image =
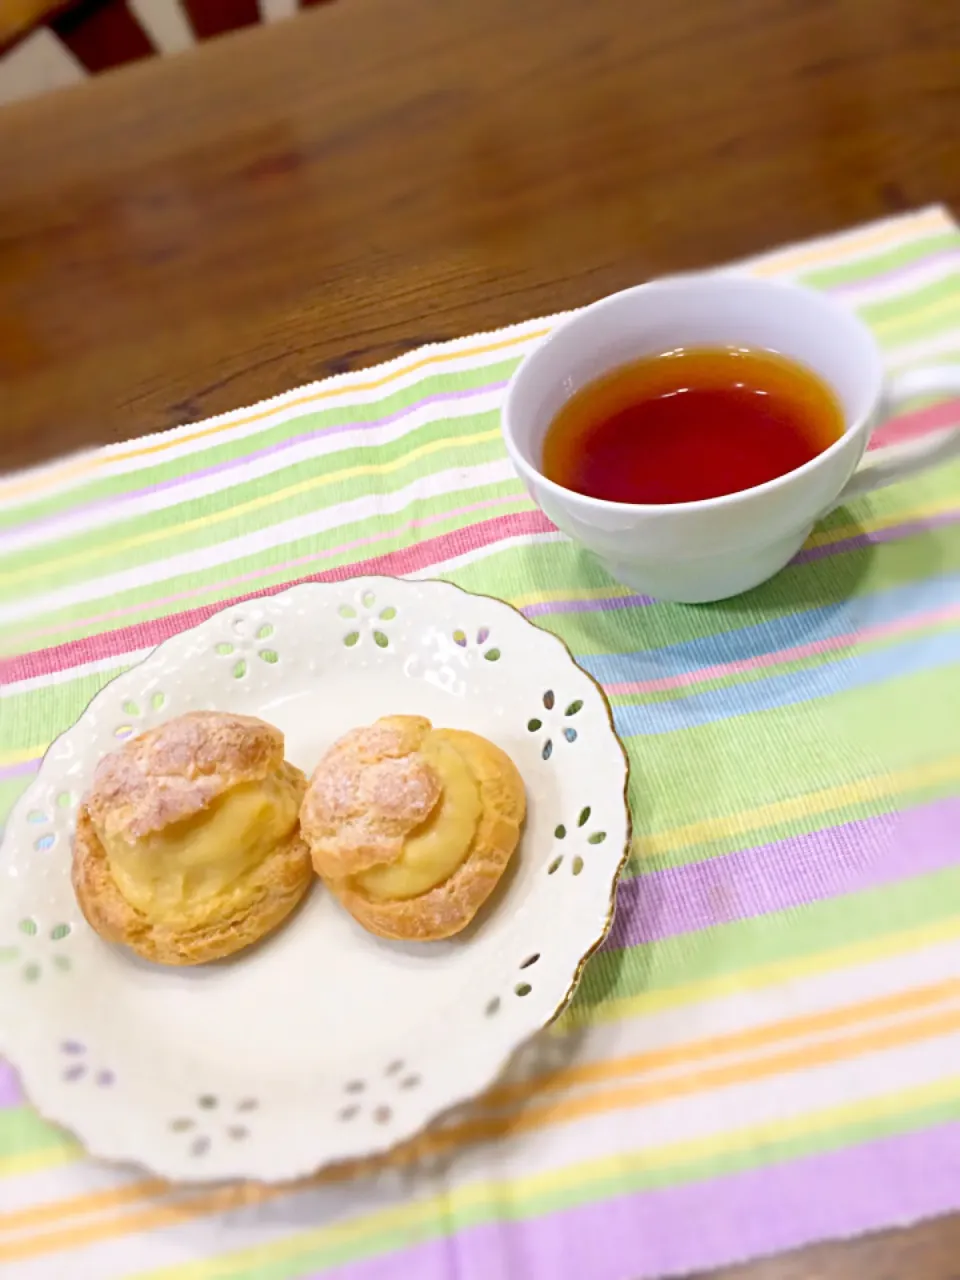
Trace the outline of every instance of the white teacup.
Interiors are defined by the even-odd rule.
[[[719,273],[655,281],[605,298],[564,321],[520,364],[507,389],[501,423],[509,455],[535,501],[559,528],[594,553],[613,577],[638,591],[663,600],[690,603],[720,600],[752,588],[782,569],[802,546],[816,521],[845,501],[959,452],[960,430],[886,450],[860,464],[873,428],[908,398],[920,395],[960,393],[960,365],[915,370],[885,382],[879,349],[868,329],[853,314],[821,294],[799,286]],[[722,497],[672,505],[625,504],[587,497],[554,483],[541,473],[544,434],[562,405],[586,383],[631,360],[677,348],[729,345],[773,350],[812,369],[832,387],[844,410],[844,435],[811,461],[772,481]]]

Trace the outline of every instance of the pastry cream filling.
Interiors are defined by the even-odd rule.
[[[465,859],[473,840],[482,811],[481,797],[476,779],[462,756],[450,743],[427,736],[420,751],[439,773],[443,787],[441,797],[429,817],[405,839],[401,856],[392,864],[372,867],[353,878],[353,883],[371,898],[382,900],[408,899],[421,895],[447,879]]]
[[[257,867],[268,854],[293,831],[298,820],[299,792],[287,779],[275,775],[258,782],[241,784],[229,790],[204,811],[132,843],[118,837],[103,841],[114,880],[127,902],[155,922],[180,919],[198,912],[229,891],[242,877]]]

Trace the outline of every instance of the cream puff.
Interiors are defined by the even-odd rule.
[[[306,785],[305,775],[284,760],[284,738],[278,729],[252,717],[208,711],[185,714],[134,738],[99,762],[89,793],[80,807],[73,849],[72,880],[77,899],[87,921],[106,940],[127,945],[144,958],[166,965],[192,965],[226,957],[257,941],[279,925],[305,895],[314,878],[309,851],[299,836],[298,813]]]
[[[368,930],[386,939],[433,940],[451,937],[467,925],[498,884],[518,844],[526,807],[523,782],[511,759],[494,744],[470,732],[434,728],[426,718],[396,715],[348,733],[329,750],[314,772],[301,807],[301,829],[312,855],[314,869],[349,912]]]

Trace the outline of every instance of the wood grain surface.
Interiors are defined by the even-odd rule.
[[[233,35],[176,58],[145,62],[70,90],[0,110],[0,468],[9,468],[97,442],[119,440],[223,411],[331,373],[367,365],[421,344],[580,304],[658,273],[702,266],[936,200],[960,207],[960,4],[951,0],[683,0],[642,7],[632,0],[340,0],[287,23]],[[960,1217],[725,1270],[722,1280],[960,1280]]]
[[[244,31],[171,59],[149,60],[62,92],[0,109],[0,469],[198,419],[336,371],[370,364],[422,343],[569,307],[664,271],[700,266],[940,199],[960,206],[960,4],[951,0],[683,0],[641,7],[628,0],[341,0],[274,27]]]

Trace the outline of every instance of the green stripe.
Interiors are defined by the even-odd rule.
[[[0,591],[7,588],[28,569],[30,591],[48,590],[62,582],[76,581],[77,575],[105,572],[101,562],[108,559],[110,572],[142,564],[145,555],[167,557],[245,535],[254,527],[261,529],[374,493],[393,493],[426,474],[460,466],[473,466],[505,457],[498,429],[499,415],[493,412],[458,419],[454,432],[448,420],[431,423],[387,445],[347,449],[183,503],[71,537],[66,549],[57,543],[30,547],[4,557]],[[397,468],[383,475],[346,476],[351,468],[392,464]],[[427,461],[409,455],[433,442],[443,447]],[[495,433],[488,440],[466,444],[464,436]],[[253,515],[239,510],[247,503],[265,500]],[[154,541],[129,547],[128,542],[152,534]],[[215,520],[191,530],[183,528],[188,522]],[[309,488],[290,494],[283,489],[312,483]],[[76,557],[88,557],[78,564]]]
[[[877,778],[953,757],[958,750],[957,725],[960,714],[960,683],[948,681],[938,667],[882,683],[839,690],[835,695],[810,702],[772,708],[657,735],[628,740],[635,763],[632,799],[639,834],[665,832],[712,817],[732,817],[771,804],[838,787],[849,781]],[[908,708],[912,723],[923,726],[922,738],[904,731],[903,708]],[[678,861],[693,861],[696,855],[678,852]],[[740,846],[759,843],[748,833]]]
[[[774,665],[757,666],[744,671],[706,677],[677,687],[614,696],[611,701],[617,706],[641,706],[682,701],[709,691],[746,686],[774,676],[779,677],[818,669],[855,656],[864,655],[909,644],[929,637],[960,628],[960,618],[926,624],[892,635],[886,635],[871,639],[854,637],[843,647],[829,649],[815,655],[779,662]]]
[[[918,315],[906,316],[895,326],[876,331],[875,335],[882,352],[891,351],[907,344],[925,342],[942,335],[944,329],[955,329],[960,331],[960,298],[956,303],[952,303],[933,317]]]
[[[600,952],[589,962],[571,1006],[557,1024],[565,1032],[594,1023],[594,1010],[608,1002],[734,976],[745,971],[883,937],[955,918],[960,892],[960,866],[886,886],[671,937],[624,950]]]
[[[110,670],[81,676],[75,680],[58,684],[43,685],[19,696],[9,696],[0,701],[4,723],[3,749],[11,752],[40,746],[44,750],[54,738],[75,722],[97,692],[131,664],[127,663]]]
[[[348,405],[306,413],[243,437],[226,434],[213,437],[214,443],[208,447],[164,461],[165,453],[147,455],[139,468],[125,473],[93,479],[64,495],[55,494],[28,505],[0,509],[0,529],[31,522],[60,511],[130,493],[236,459],[244,459],[254,452],[346,423],[352,423],[360,427],[407,409],[416,409],[425,399],[465,390],[479,390],[506,381],[519,363],[519,357],[464,372],[429,375],[407,387],[366,404]]]
[[[841,1125],[830,1130],[814,1129],[806,1133],[666,1165],[647,1166],[625,1159],[614,1176],[571,1168],[572,1181],[551,1191],[528,1190],[496,1182],[472,1195],[466,1205],[455,1189],[436,1214],[425,1221],[418,1217],[407,1226],[367,1233],[347,1244],[330,1237],[337,1227],[297,1233],[302,1247],[279,1258],[270,1244],[239,1251],[231,1251],[209,1259],[204,1270],[204,1280],[286,1280],[315,1275],[321,1270],[398,1251],[397,1268],[405,1265],[402,1251],[496,1221],[513,1222],[557,1213],[618,1196],[733,1175],[740,1172],[838,1150],[885,1137],[914,1132],[955,1121],[960,1115],[960,1095],[945,1102]],[[165,1267],[138,1274],[130,1280],[175,1280],[176,1269]],[[565,1230],[562,1221],[557,1224],[558,1234]]]
[[[687,864],[748,848],[754,848],[791,838],[827,830],[831,827],[869,818],[895,813],[956,795],[958,782],[952,779],[884,794],[797,818],[758,824],[748,831],[685,844],[683,848],[660,853],[634,853],[627,864],[625,879],[639,874]],[[638,836],[639,848],[643,849],[643,832]]]
[[[0,1109],[0,1159],[13,1160],[19,1157],[55,1151],[70,1152],[79,1159],[83,1152],[78,1144],[57,1127],[41,1119],[33,1109],[27,1106]]]
[[[40,593],[51,587],[161,562],[163,556],[229,545],[231,539],[371,493],[395,493],[416,477],[503,457],[500,441],[464,448],[463,436],[497,427],[497,413],[449,417],[440,417],[381,447],[351,446],[239,483],[224,475],[224,490],[156,512],[131,512],[110,526],[5,558],[4,571],[26,575],[4,599],[36,595],[37,614],[24,627],[5,629],[0,645],[13,652],[90,634],[89,616],[127,609],[119,620],[92,624],[96,634],[400,548],[464,525],[448,511],[494,496],[510,501],[467,517],[467,524],[530,508],[516,481],[407,502],[403,511],[345,524],[211,567],[65,608],[46,609]],[[664,834],[712,815],[727,816],[948,758],[956,753],[960,689],[944,670],[931,670],[805,702],[631,740],[631,803],[641,848],[644,834]],[[559,1030],[577,1033],[597,1019],[598,1004],[651,991],[667,992],[763,966],[955,918],[960,882],[959,866],[931,875],[595,957]],[[727,634],[774,619],[794,616],[801,644],[806,617],[819,609],[850,608],[852,618],[869,596],[929,577],[960,572],[960,527],[944,529],[791,567],[769,584],[735,601],[697,610],[667,605],[544,615],[537,620],[586,657],[653,649]],[[555,1212],[594,1199],[736,1171],[957,1118],[960,1101],[751,1148],[653,1170],[640,1160],[608,1177],[571,1168],[569,1185],[545,1192],[481,1189],[469,1205],[454,1203],[422,1223],[341,1244],[322,1232],[302,1232],[289,1259],[276,1261],[271,1244],[212,1260],[209,1274],[237,1280],[282,1280],[489,1221]],[[129,493],[351,420],[359,425],[420,404],[425,397],[505,381],[518,361],[514,358],[465,373],[432,373],[363,407],[319,409],[240,439],[224,434],[185,456],[148,455],[128,475],[96,476],[73,491],[0,512],[0,528]],[[464,587],[515,600],[535,591],[565,595],[614,586],[604,572],[568,543],[540,542],[496,551],[447,575]],[[676,865],[890,811],[956,792],[949,778],[892,795],[877,789],[828,813],[801,816],[630,862],[630,875]],[[880,330],[883,349],[945,335],[956,325],[960,352],[960,297],[955,276],[862,305],[861,313]],[[75,719],[111,672],[32,690],[4,701],[0,739],[6,752],[37,747]],[[825,526],[836,531],[853,520],[908,520],[917,508],[958,502],[960,463],[878,493],[829,518]],[[866,259],[803,273],[806,284],[832,288],[877,277],[960,247],[960,235],[954,232],[917,237]],[[77,1145],[24,1107],[0,1113],[0,1149],[7,1158],[47,1151],[79,1158]],[[726,687],[836,661],[843,651],[711,680],[708,687]],[[401,464],[385,476],[344,479],[346,470],[372,462]],[[284,563],[388,533],[347,552],[283,569]],[[276,495],[288,485],[332,475],[334,481],[290,498]],[[932,627],[891,640],[857,641],[856,654],[940,630]],[[27,778],[0,783],[0,813],[23,788]],[[629,700],[683,700],[705,684]],[[409,452],[440,440],[451,447],[410,463]],[[236,507],[262,497],[270,501],[251,514],[236,516]],[[437,518],[424,530],[402,529],[411,516]],[[66,628],[52,637],[27,638],[29,631],[54,625]],[[224,519],[192,531],[183,525],[212,514]],[[232,578],[261,573],[247,584],[225,585]],[[143,535],[157,535],[141,547],[123,544]],[[182,600],[158,606],[157,600],[194,591]]]
[[[342,524],[320,535],[311,535],[201,570],[194,570],[31,618],[0,640],[0,651],[21,652],[106,632],[262,590],[366,558],[378,557],[454,531],[532,508],[519,481],[510,480],[496,484],[477,486],[430,498],[416,498],[392,515]],[[444,519],[445,514],[492,499],[504,500],[494,506]],[[333,555],[326,549],[373,537],[375,541]],[[123,615],[100,622],[87,622],[104,612],[122,611]],[[37,635],[37,629],[71,623],[53,634]],[[435,520],[424,528],[404,528],[411,520]],[[185,598],[162,604],[156,603],[180,594]],[[254,574],[247,582],[233,580]],[[312,557],[303,565],[291,562]]]
[[[828,289],[848,284],[867,283],[875,278],[896,270],[922,262],[926,258],[948,251],[960,250],[960,237],[954,230],[933,235],[921,240],[910,242],[874,256],[828,268],[824,268],[801,274],[799,278],[805,284],[812,288]]]
[[[960,272],[954,272],[948,277],[925,284],[905,297],[901,295],[862,305],[858,308],[859,314],[871,326],[900,326],[916,322],[924,310],[948,301],[957,301],[958,286],[960,282]],[[938,308],[938,326],[940,313]]]
[[[709,606],[678,606],[666,604],[618,608],[614,598],[601,609],[575,613],[549,613],[536,617],[537,624],[561,636],[574,652],[584,657],[652,651],[727,634],[783,618],[797,617],[797,644],[804,639],[804,615],[901,587],[922,579],[918,571],[918,539],[907,538],[884,544],[881,555],[875,547],[858,548],[789,567],[761,587],[736,599]],[[936,531],[938,574],[960,571],[960,520],[957,525]],[[559,576],[576,551],[562,544],[547,544],[538,548],[538,564]],[[483,564],[457,572],[458,581],[468,577],[475,589],[484,590]],[[598,571],[589,587],[616,586]],[[543,591],[553,590],[552,583],[543,583]],[[852,626],[857,616],[851,608]]]

